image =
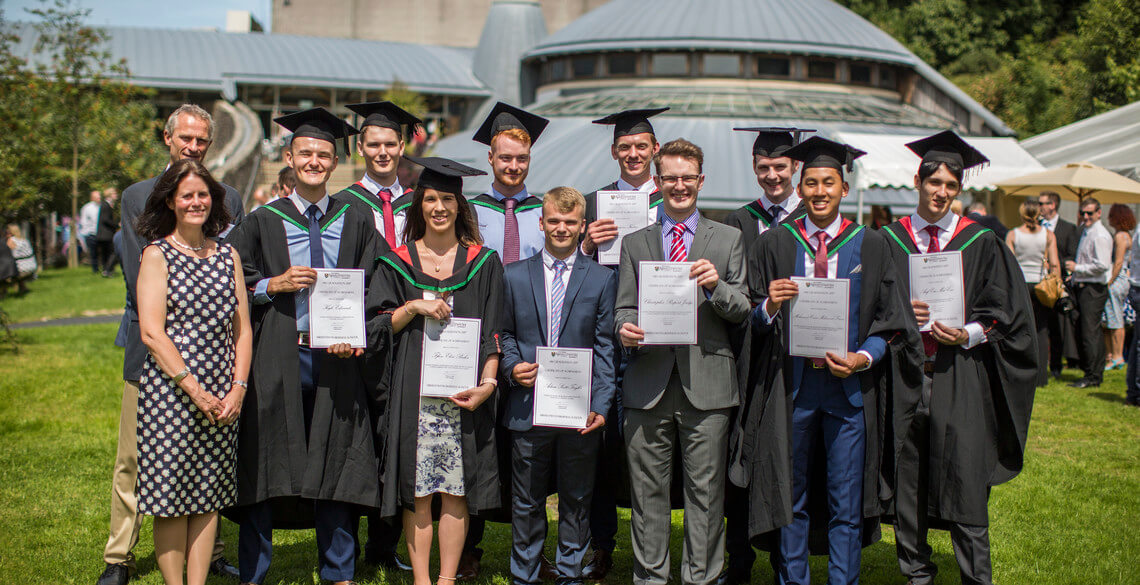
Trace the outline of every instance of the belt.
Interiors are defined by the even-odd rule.
[[[813,369],[822,370],[827,369],[826,361],[821,361],[817,362],[816,360],[809,358],[809,363]]]
[[[298,337],[297,342],[299,347],[310,347],[310,336],[309,332],[298,332]]]

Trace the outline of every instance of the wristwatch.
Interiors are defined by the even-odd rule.
[[[190,374],[190,370],[187,366],[186,368],[180,372],[172,377],[172,380],[175,385],[177,385],[185,378]]]

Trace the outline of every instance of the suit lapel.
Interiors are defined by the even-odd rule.
[[[708,220],[698,219],[697,229],[687,258],[688,261],[692,261],[706,257],[705,253],[712,235],[712,230],[707,223]]]
[[[542,255],[538,254],[529,258],[529,275],[535,304],[541,331],[541,337],[546,344],[548,344],[549,326],[546,305],[546,298],[544,269]]]
[[[659,219],[646,234],[649,239],[648,243],[651,259],[655,261],[666,261],[663,251],[662,236],[662,226]]]
[[[576,251],[577,256],[569,277],[564,298],[559,327],[560,332],[564,330],[570,313],[569,309],[573,304],[574,299],[579,291],[584,280],[587,269],[585,258],[587,258]]]

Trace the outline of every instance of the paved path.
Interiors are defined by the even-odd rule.
[[[58,326],[63,326],[89,324],[116,323],[121,321],[121,313],[117,314],[99,315],[93,316],[65,318],[42,321],[38,321],[9,324],[11,330]]]

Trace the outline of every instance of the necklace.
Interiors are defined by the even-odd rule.
[[[174,234],[172,233],[170,237],[173,243],[185,249],[196,252],[204,249],[206,244],[204,240],[202,245],[196,247],[180,242]]]
[[[423,247],[429,254],[429,259],[434,266],[434,271],[438,273],[441,269],[442,264],[445,259],[450,252],[450,250],[441,255],[436,255],[436,253],[432,250],[426,246]],[[436,258],[440,259],[437,263]]]

